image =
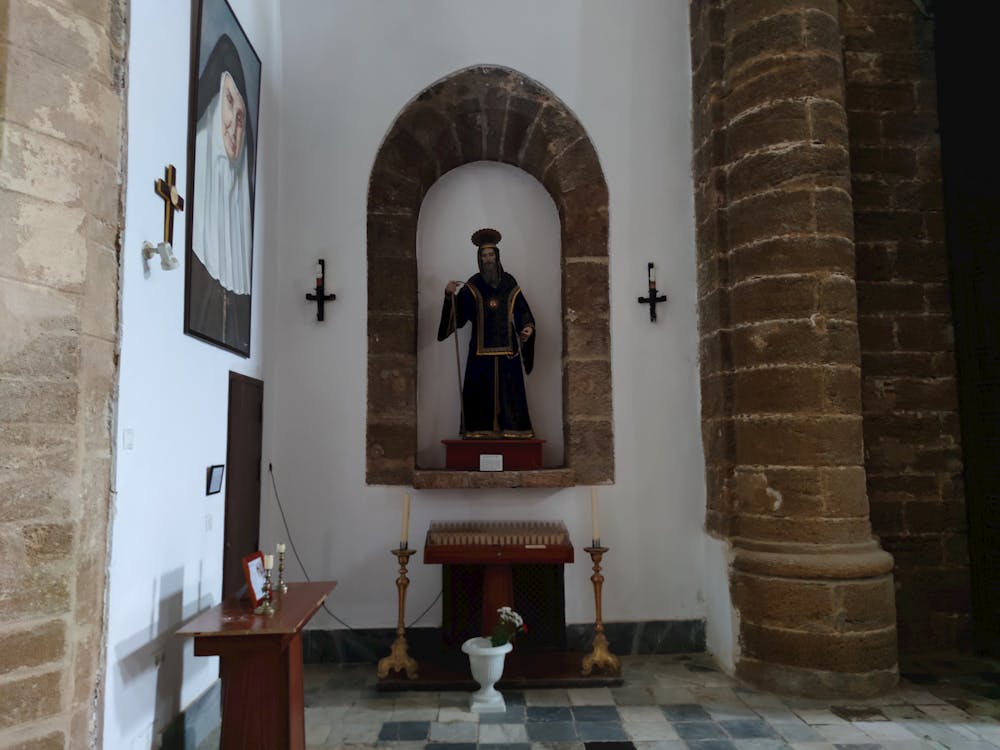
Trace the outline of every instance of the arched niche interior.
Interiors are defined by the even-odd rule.
[[[460,387],[473,326],[467,325],[443,343],[436,340],[443,299],[442,291],[449,279],[464,280],[476,271],[476,247],[469,238],[472,231],[483,226],[497,227],[503,234],[500,244],[502,265],[518,280],[536,322],[535,367],[526,378],[526,392],[533,429],[543,441],[542,467],[565,467],[562,406],[562,333],[560,233],[558,211],[544,187],[528,173],[516,167],[496,161],[478,161],[455,168],[435,182],[424,197],[419,216],[417,238],[418,295],[417,364],[417,468],[445,468],[446,452],[441,438],[458,438],[461,420]]]
[[[608,263],[608,190],[595,148],[574,114],[549,90],[514,70],[492,66],[478,66],[455,72],[419,93],[395,119],[376,156],[369,184],[367,216],[368,316],[368,363],[366,475],[367,483],[424,487],[513,486],[557,486],[611,483],[614,469],[610,345]],[[534,472],[454,472],[422,470],[417,467],[417,224],[423,197],[439,177],[460,165],[482,160],[503,162],[523,169],[543,185],[558,208],[561,246],[562,390],[565,467]]]

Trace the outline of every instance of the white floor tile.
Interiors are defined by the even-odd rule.
[[[524,724],[481,724],[479,727],[479,742],[482,744],[500,744],[525,743],[529,741]]]
[[[524,690],[525,704],[529,706],[569,706],[570,702],[567,690],[557,689],[549,690]]]
[[[677,733],[669,722],[664,719],[662,721],[642,722],[635,722],[627,721],[623,722],[623,728],[628,738],[634,741],[648,741],[675,740],[680,738]]]
[[[665,715],[659,706],[619,706],[618,711],[623,721],[638,722],[647,722],[666,721]]]
[[[567,691],[569,699],[571,705],[578,706],[596,705],[611,706],[615,705],[615,699],[610,689],[606,687],[595,687],[593,688],[586,688],[570,689]]]

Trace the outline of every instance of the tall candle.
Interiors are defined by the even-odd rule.
[[[597,491],[593,486],[591,489],[591,502],[592,524],[592,542],[594,546],[598,546],[600,541],[599,517]]]
[[[273,566],[273,555],[265,554],[264,557],[264,569],[270,570]]]
[[[285,551],[285,544],[283,543],[278,543],[276,546],[276,551],[280,554],[284,553]]]
[[[401,533],[400,540],[400,549],[406,549],[408,546],[408,530],[410,510],[410,497],[409,493],[404,493]]]

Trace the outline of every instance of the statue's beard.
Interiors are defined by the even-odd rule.
[[[501,276],[498,264],[496,263],[482,263],[481,274],[485,281],[491,286],[495,288],[499,285]]]

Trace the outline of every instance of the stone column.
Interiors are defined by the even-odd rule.
[[[739,618],[738,675],[772,690],[867,695],[891,687],[897,679],[892,558],[872,539],[865,482],[851,188],[839,18],[836,0],[710,0],[692,3],[692,35],[704,437],[709,491],[708,529],[732,541],[731,593]]]
[[[0,1],[0,380],[0,650],[0,748],[96,747],[100,744],[103,692],[105,586],[112,462],[112,415],[117,368],[118,245],[122,222],[124,74],[127,33],[125,1]]]

